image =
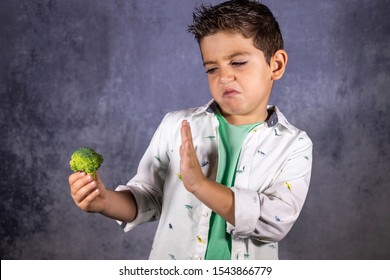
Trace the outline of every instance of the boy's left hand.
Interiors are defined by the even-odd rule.
[[[194,193],[207,179],[202,172],[193,144],[191,130],[190,125],[187,120],[183,120],[181,130],[181,135],[182,143],[180,149],[180,173],[185,187],[189,192]]]

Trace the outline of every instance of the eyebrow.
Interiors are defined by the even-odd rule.
[[[249,55],[249,53],[247,52],[235,52],[231,54],[224,57],[223,58],[223,59],[228,60],[229,60],[237,56],[244,55]],[[218,63],[216,61],[208,60],[203,62],[203,66],[205,66],[209,64],[214,64]]]

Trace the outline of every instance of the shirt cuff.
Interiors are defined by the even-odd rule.
[[[246,189],[236,188],[229,188],[234,192],[235,214],[235,226],[234,226],[227,222],[227,232],[231,234],[233,237],[244,238],[248,238],[255,230],[257,222],[260,216],[260,202],[258,192]]]
[[[129,191],[133,194],[135,202],[136,202],[137,210],[137,214],[135,218],[132,222],[128,223],[121,221],[117,220],[117,222],[122,228],[125,232],[127,232],[131,230],[137,226],[138,225],[149,221],[153,219],[154,219],[155,213],[156,213],[155,209],[150,209],[147,205],[147,201],[145,201],[145,197],[142,192],[142,191],[137,188],[124,185],[120,185],[114,190],[117,191],[125,191],[123,190]]]

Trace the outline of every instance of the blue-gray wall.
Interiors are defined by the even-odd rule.
[[[169,111],[203,104],[210,98],[197,44],[185,30],[193,10],[201,1],[166,0],[162,1],[45,0],[39,1],[0,0],[0,184],[1,206],[0,251],[2,259],[146,259],[157,223],[143,225],[126,235],[112,220],[96,214],[83,213],[74,205],[67,182],[70,155],[78,147],[88,145],[104,155],[105,161],[100,174],[110,189],[134,176],[137,164],[161,118]],[[290,233],[280,244],[280,257],[284,259],[390,259],[390,125],[389,99],[390,77],[390,0],[345,0],[313,1],[309,0],[263,1],[270,6],[280,23],[289,57],[286,75],[275,85],[271,103],[278,105],[292,123],[308,132],[314,143],[314,162],[311,187],[308,198],[300,218]]]

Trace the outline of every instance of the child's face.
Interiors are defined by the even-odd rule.
[[[259,122],[265,120],[267,116],[267,106],[273,83],[271,68],[266,61],[263,52],[254,46],[252,39],[247,39],[237,33],[220,32],[213,35],[207,36],[201,41],[200,45],[202,56],[208,79],[211,94],[220,107],[222,113],[231,124],[239,125]]]

